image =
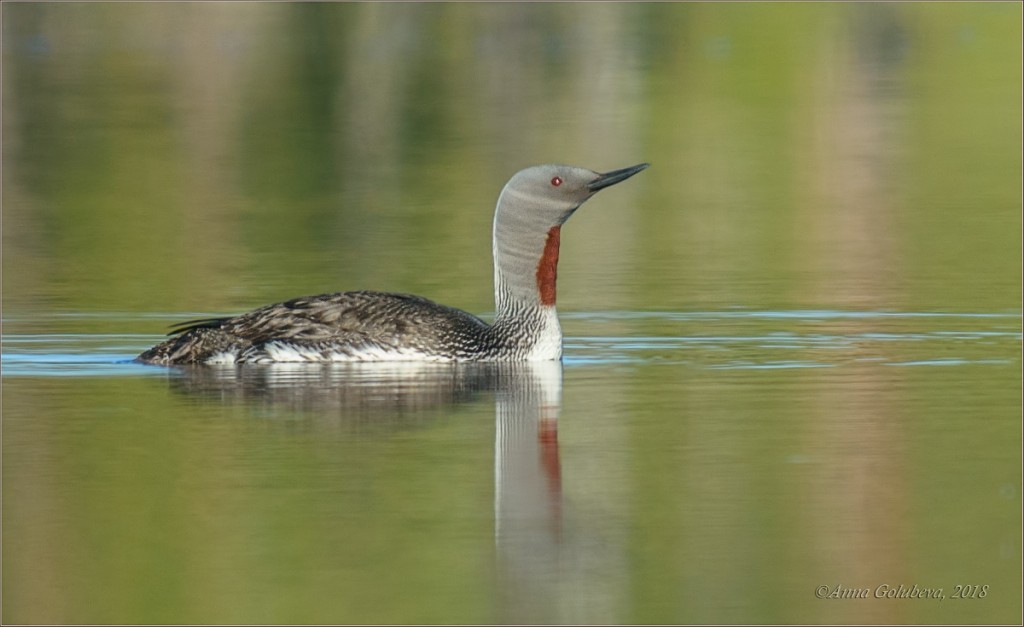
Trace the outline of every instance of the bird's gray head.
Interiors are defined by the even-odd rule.
[[[524,213],[523,219],[550,227],[562,225],[580,205],[600,190],[622,181],[646,168],[647,163],[601,174],[581,167],[554,164],[534,166],[520,171],[511,178],[503,190],[499,202],[499,211],[504,210],[508,214]]]
[[[583,168],[563,165],[543,165],[527,168],[515,174],[500,193],[494,222],[494,252],[499,316],[506,304],[512,301],[553,305],[555,301],[555,281],[561,225],[588,199],[600,190],[625,180],[649,166],[646,162],[631,167],[600,173]]]

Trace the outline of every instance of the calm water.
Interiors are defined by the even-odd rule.
[[[1012,623],[1021,621],[1021,9],[1019,4],[298,5],[294,4],[3,4],[3,622],[114,623],[795,623]],[[590,201],[563,229],[558,301],[566,337],[564,363],[527,366],[359,365],[164,369],[130,363],[174,323],[329,290],[376,289],[417,293],[487,316],[492,309],[489,223],[500,186],[519,168],[550,160],[605,170],[650,160],[652,168]],[[945,598],[883,598],[901,586]]]

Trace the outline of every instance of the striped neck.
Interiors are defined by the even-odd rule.
[[[513,303],[506,305],[505,309],[497,316],[488,330],[488,335],[496,348],[497,353],[511,356],[518,360],[537,361],[560,360],[562,353],[562,333],[555,306],[546,306],[518,305]]]
[[[557,272],[560,238],[560,226],[551,227],[543,237],[526,237],[522,225],[512,220],[500,221],[501,211],[496,216],[494,232],[495,296],[496,315],[492,329],[501,345],[530,360],[551,360],[561,358],[562,335],[555,307]]]

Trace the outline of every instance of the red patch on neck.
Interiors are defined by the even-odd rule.
[[[556,226],[549,229],[544,250],[536,271],[537,284],[542,304],[548,306],[556,305],[556,283],[560,241],[560,226]]]

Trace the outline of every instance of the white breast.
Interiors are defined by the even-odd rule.
[[[527,361],[552,361],[561,359],[562,353],[562,332],[555,307],[542,307],[542,319],[539,337],[526,357]]]

